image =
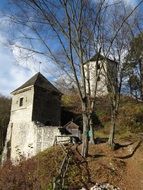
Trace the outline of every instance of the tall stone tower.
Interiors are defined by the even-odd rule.
[[[55,126],[60,125],[61,115],[61,109],[60,105],[61,99],[61,94],[44,76],[40,73],[38,73],[35,75],[29,80],[11,93],[13,95],[12,99],[11,116],[10,121],[11,123],[20,122],[27,121],[25,122],[32,121],[37,121],[46,125],[50,125]]]
[[[51,145],[54,135],[58,134],[58,126],[60,126],[61,116],[61,108],[60,104],[61,100],[61,94],[44,76],[40,73],[38,73],[35,75],[25,83],[21,86],[12,92],[12,101],[10,121],[8,127],[6,141],[4,150],[3,155],[3,159],[8,158],[15,159],[21,155],[27,157],[35,154]]]
[[[91,59],[84,63],[84,68],[86,79],[86,84],[87,92],[91,93],[91,96],[94,96],[96,90],[96,96],[100,97],[101,96],[105,96],[111,91],[110,86],[113,85],[114,85],[116,90],[117,86],[117,67],[118,63],[115,61],[104,56],[100,54],[96,54],[96,55],[91,58]]]

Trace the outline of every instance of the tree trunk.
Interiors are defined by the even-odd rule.
[[[82,112],[83,124],[83,130],[82,145],[82,149],[81,154],[84,158],[85,157],[88,155],[88,140],[89,126],[89,120],[88,116],[86,112],[86,106],[83,102],[82,106],[83,114]]]
[[[90,117],[89,121],[90,129],[90,141],[89,142],[90,144],[94,144],[94,134],[93,123],[93,119],[91,114]]]
[[[115,112],[114,110],[111,116],[111,128],[109,137],[108,142],[109,145],[114,149],[115,144],[114,141],[115,133],[116,119]]]
[[[143,99],[143,64],[142,60],[139,60],[140,76],[140,97],[142,101]]]

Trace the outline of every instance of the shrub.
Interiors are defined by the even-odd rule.
[[[3,190],[45,190],[50,189],[51,184],[54,176],[57,174],[57,170],[60,166],[63,157],[63,153],[61,149],[58,147],[53,147],[49,149],[43,152],[42,152],[36,156],[25,161],[21,161],[18,165],[14,165],[10,162],[12,161],[7,161],[0,169],[0,189]]]

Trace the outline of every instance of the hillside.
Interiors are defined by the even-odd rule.
[[[9,123],[10,113],[11,99],[0,94],[0,154],[1,154],[3,147],[5,139],[7,129],[8,121]]]
[[[137,100],[128,96],[121,96],[121,99],[118,113],[119,112],[116,124],[117,124],[116,130],[116,134],[123,135],[123,137],[127,135],[128,136],[130,132],[133,133],[138,133],[143,132],[143,102]],[[106,136],[109,134],[110,126],[110,117],[111,119],[110,110],[111,110],[108,96],[106,96],[101,98],[101,97],[96,99],[95,111],[94,120],[94,124],[96,132],[99,136]],[[81,110],[80,101],[78,95],[72,93],[68,95],[64,95],[62,101],[63,106],[68,110],[76,114],[73,118],[75,122],[76,122],[80,125],[82,124],[81,119]]]
[[[79,154],[81,145],[69,147],[68,145],[67,149],[70,149],[71,153],[69,166],[66,174],[65,181],[65,189],[80,189],[82,186],[88,189],[96,183],[105,183],[107,182],[119,187],[120,189],[125,190],[141,190],[143,183],[142,179],[143,177],[143,161],[142,157],[143,153],[143,148],[142,139],[138,137],[135,137],[129,140],[117,140],[123,145],[118,147],[114,152],[108,147],[106,143],[101,143],[94,145],[90,145],[89,152],[87,159],[83,159]],[[3,168],[0,169],[0,189],[5,190],[10,190],[14,189],[19,190],[42,190],[48,190],[52,189],[53,178],[57,176],[59,168],[61,166],[64,154],[60,146],[56,146],[49,149],[26,161],[22,161],[19,165],[13,167],[10,163],[6,163]]]
[[[128,97],[122,97],[118,116],[115,140],[117,144],[115,151],[111,150],[106,143],[108,138],[110,127],[110,107],[106,97],[97,99],[96,104],[95,129],[96,127],[95,136],[95,145],[90,145],[88,157],[84,159],[80,156],[81,145],[67,145],[66,147],[70,155],[69,165],[66,172],[65,181],[65,189],[80,189],[84,187],[88,189],[98,183],[109,183],[123,190],[142,190],[143,182],[143,161],[142,157],[143,153],[143,142],[142,144],[143,136],[143,103]],[[12,165],[9,161],[0,168],[0,190],[52,190],[53,179],[58,176],[58,173],[64,158],[65,154],[60,146],[54,146],[40,153],[36,156],[27,160],[25,160],[22,156],[20,164],[16,166]],[[77,98],[71,96],[69,99],[66,99],[65,108],[75,113],[75,120],[81,121],[80,116],[80,108],[78,104],[76,104]]]

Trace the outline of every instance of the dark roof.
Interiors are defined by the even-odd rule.
[[[62,94],[59,90],[50,83],[39,71],[37,74],[36,74],[26,82],[18,88],[11,93],[13,93],[17,91],[25,88],[31,86],[37,86],[48,90],[52,92],[55,92],[59,94]]]
[[[71,133],[65,128],[59,128],[59,130],[61,133],[62,134],[71,135]]]
[[[117,61],[111,59],[102,55],[97,53],[96,55],[95,55],[87,61],[83,64],[85,64],[89,62],[89,61],[93,62],[91,61],[96,61],[97,59],[100,60],[107,60],[114,63],[117,63]]]
[[[79,129],[79,126],[72,121],[68,122],[65,126],[64,124],[63,128],[70,129]]]

